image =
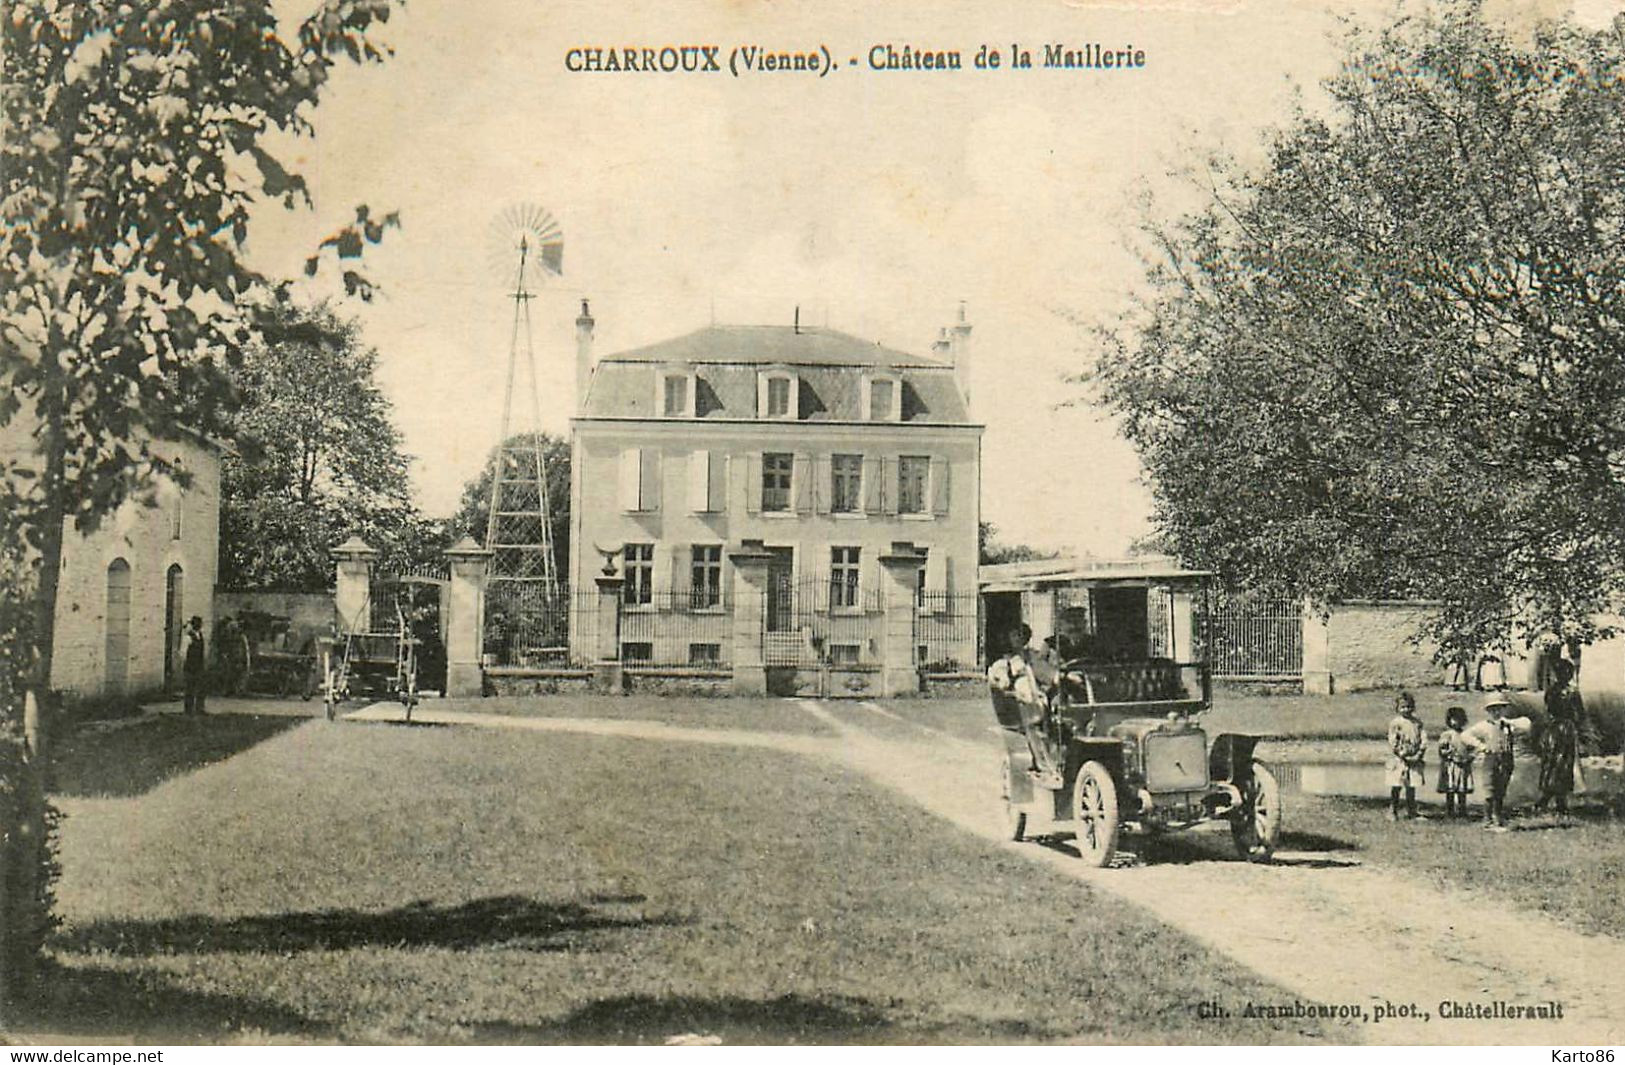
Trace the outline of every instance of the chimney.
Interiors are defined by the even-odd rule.
[[[966,320],[966,302],[961,300],[958,307],[957,320],[947,331],[949,359],[953,363],[956,380],[967,408],[971,405],[971,359],[970,340],[972,327]]]
[[[588,300],[584,298],[581,303],[581,312],[576,321],[576,339],[577,343],[576,364],[576,398],[578,414],[585,414],[585,404],[593,366],[592,349],[595,321],[590,312]]]
[[[942,327],[939,332],[939,337],[933,342],[931,350],[933,357],[952,363],[951,343],[948,337],[948,327]]]

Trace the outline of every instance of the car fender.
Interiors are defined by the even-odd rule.
[[[1216,782],[1240,783],[1250,779],[1256,745],[1265,737],[1257,735],[1233,733],[1220,733],[1211,740],[1209,751],[1209,778]]]

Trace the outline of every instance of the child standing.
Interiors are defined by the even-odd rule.
[[[1417,716],[1414,697],[1407,691],[1401,691],[1396,699],[1396,715],[1389,724],[1388,739],[1390,754],[1387,769],[1387,781],[1391,795],[1390,820],[1398,821],[1400,794],[1403,789],[1406,803],[1406,816],[1411,819],[1417,818],[1415,789],[1425,783],[1424,763],[1426,740],[1425,730]]]
[[[1459,706],[1453,706],[1447,709],[1445,727],[1440,736],[1438,749],[1440,764],[1437,787],[1445,799],[1447,818],[1467,817],[1466,801],[1474,786],[1473,774],[1474,748],[1461,737],[1467,726],[1466,710]]]
[[[1485,827],[1493,830],[1506,831],[1504,801],[1513,770],[1513,735],[1517,726],[1505,716],[1511,704],[1504,695],[1495,694],[1486,697],[1483,708],[1487,718],[1461,733],[1460,739],[1484,755],[1483,765],[1486,782]]]

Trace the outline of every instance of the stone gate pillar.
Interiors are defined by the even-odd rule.
[[[612,557],[606,560],[606,571],[595,578],[598,591],[596,610],[597,645],[595,649],[595,668],[594,687],[601,692],[611,694],[623,694],[625,690],[624,666],[621,655],[621,624],[623,600],[624,576],[614,574]]]
[[[1333,683],[1330,661],[1329,615],[1305,599],[1302,612],[1302,689],[1304,694],[1331,694]]]
[[[763,637],[767,595],[769,554],[760,540],[744,540],[741,547],[728,553],[733,565],[733,603],[732,632],[733,692],[743,695],[765,695],[767,691]]]
[[[926,562],[927,549],[917,548],[910,542],[893,542],[890,551],[879,558],[882,574],[884,613],[880,653],[882,672],[881,693],[885,697],[919,694],[920,679],[915,647],[915,620],[919,575]]]
[[[446,696],[451,697],[473,697],[483,694],[482,657],[484,642],[486,580],[492,553],[466,536],[445,552],[449,570],[449,583],[447,591],[445,641],[447,660]]]
[[[336,565],[335,588],[335,609],[340,632],[350,631],[364,632],[370,629],[370,619],[367,615],[373,562],[379,553],[359,537],[354,535],[331,552]]]

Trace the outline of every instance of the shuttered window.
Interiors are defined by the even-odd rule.
[[[651,512],[660,510],[660,480],[661,472],[660,453],[651,449],[630,448],[622,451],[619,465],[618,494],[622,510],[630,512]]]
[[[760,509],[765,512],[788,512],[791,508],[791,494],[795,456],[789,453],[763,453],[762,458],[761,489]]]
[[[688,458],[688,498],[690,510],[695,513],[716,513],[726,510],[726,455],[720,452],[708,451],[691,452]]]
[[[838,513],[856,513],[863,509],[862,485],[863,481],[863,455],[838,454],[831,457],[831,510]]]
[[[931,460],[923,456],[901,456],[898,462],[898,492],[897,511],[902,514],[922,514],[927,512],[927,494]]]

